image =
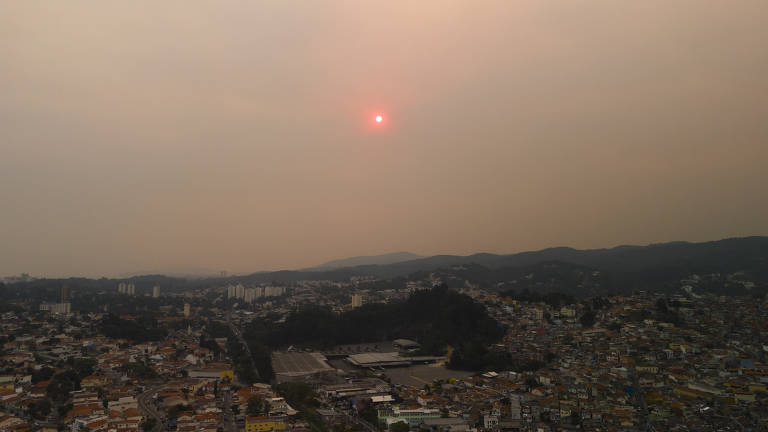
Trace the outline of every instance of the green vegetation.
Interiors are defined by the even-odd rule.
[[[283,324],[273,324],[263,321],[254,321],[245,329],[244,338],[249,345],[253,358],[262,378],[268,380],[273,376],[269,350],[290,345],[310,347],[322,349],[341,344],[381,342],[398,338],[406,338],[418,341],[422,345],[421,354],[432,355],[444,355],[450,345],[454,348],[455,361],[450,362],[452,367],[476,370],[507,364],[506,360],[486,351],[485,346],[495,343],[503,336],[504,330],[494,319],[488,316],[484,307],[470,298],[442,286],[428,290],[417,292],[406,300],[387,304],[370,304],[339,315],[322,308],[311,308],[292,313]],[[228,348],[234,360],[236,371],[243,381],[251,382],[255,379],[249,371],[250,364],[240,344],[230,338]]]
[[[320,405],[313,390],[308,384],[300,383],[287,382],[277,385],[275,388],[277,394],[285,398],[289,405],[300,412],[299,416],[309,423],[311,430],[325,432],[328,430],[321,417],[315,409]]]
[[[582,327],[586,328],[590,328],[591,327],[595,324],[596,320],[596,314],[594,311],[590,310],[586,310],[581,316],[579,319],[582,326]]]
[[[371,402],[363,407],[358,413],[360,417],[372,425],[379,427],[378,413]]]
[[[44,420],[49,414],[51,412],[52,406],[50,399],[46,398],[40,401],[35,403],[31,403],[28,408],[29,414],[34,418],[38,420]]]
[[[158,378],[157,373],[149,366],[143,363],[139,362],[126,363],[124,367],[129,377],[143,379],[153,379]]]
[[[389,430],[392,432],[409,432],[410,428],[408,423],[405,421],[400,421],[390,425]]]
[[[488,350],[484,344],[473,341],[469,341],[460,344],[454,349],[450,357],[448,367],[455,369],[476,371],[499,370],[511,370],[519,372],[534,371],[539,369],[544,366],[544,362],[532,361],[522,362],[514,357],[509,353],[492,351]]]
[[[190,406],[181,404],[179,405],[175,405],[168,410],[168,414],[167,415],[169,419],[177,419],[181,413],[185,412],[186,411],[192,410],[194,409]]]
[[[227,351],[233,362],[233,368],[236,375],[240,380],[248,384],[251,384],[257,381],[258,377],[252,366],[251,359],[249,359],[248,354],[244,347],[234,335],[230,335],[227,340]]]
[[[73,403],[69,403],[58,407],[58,413],[60,417],[65,417],[73,408]]]
[[[140,322],[132,320],[124,320],[113,314],[109,314],[101,321],[100,332],[109,337],[117,339],[127,339],[135,343],[163,340],[167,332],[163,329],[158,327],[148,320],[142,320],[145,322]]]
[[[152,430],[155,426],[157,422],[155,418],[149,417],[151,418],[146,419],[142,424],[142,430],[146,432],[148,432]]]
[[[31,380],[33,384],[51,379],[51,378],[55,372],[54,369],[47,366],[45,366],[38,370],[33,370],[31,374]]]
[[[291,314],[283,325],[270,328],[259,322],[246,330],[246,338],[270,347],[293,345],[325,348],[340,344],[377,342],[401,338],[413,339],[422,344],[422,353],[439,355],[444,354],[447,347],[465,341],[473,340],[483,344],[489,344],[498,341],[505,332],[488,316],[483,306],[476,303],[469,297],[450,290],[443,286],[415,293],[405,301],[382,304],[370,304],[339,315],[322,308],[307,309]]]
[[[248,416],[261,416],[267,414],[269,409],[269,405],[262,396],[258,395],[254,395],[249,398],[247,402],[247,408],[246,412]]]
[[[69,392],[80,389],[80,383],[83,378],[93,373],[93,369],[96,364],[96,360],[92,358],[69,358],[64,364],[68,369],[53,376],[49,384],[46,389],[47,395],[50,399],[58,404],[65,402],[69,397]]]
[[[201,335],[199,344],[201,348],[206,348],[210,350],[216,355],[220,353],[222,351],[220,346],[213,340],[212,339],[208,339]]]

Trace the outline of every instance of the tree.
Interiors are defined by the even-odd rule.
[[[55,375],[50,383],[46,388],[47,394],[52,400],[59,402],[66,401],[69,397],[70,392],[79,388],[79,382],[75,381],[77,377],[73,377],[71,371],[68,371]]]
[[[591,310],[586,310],[588,311],[584,312],[580,318],[580,321],[582,325],[582,327],[587,328],[591,327],[595,324],[596,318],[596,314],[595,312]]]
[[[581,422],[581,417],[579,413],[577,412],[573,412],[570,417],[571,423],[573,425],[579,425]]]
[[[45,419],[49,414],[51,410],[52,406],[51,401],[46,398],[39,402],[30,404],[29,409],[30,415],[39,420]]]
[[[376,410],[372,404],[367,404],[358,412],[359,416],[371,424],[378,426],[379,422],[378,421],[378,414]]]
[[[540,415],[540,419],[542,422],[549,423],[551,422],[551,416],[549,411],[542,411]]]
[[[32,372],[32,377],[31,379],[33,384],[43,381],[49,380],[53,375],[55,371],[51,367],[45,366],[39,370]]]
[[[408,422],[404,421],[402,421],[391,424],[389,428],[391,432],[408,432],[410,429]]]
[[[69,403],[58,408],[58,412],[60,417],[65,417],[67,413],[73,409],[73,404]]]
[[[150,417],[143,422],[142,427],[143,431],[148,432],[152,430],[155,426],[157,422],[155,418]]]
[[[266,402],[262,396],[258,395],[254,395],[249,398],[247,402],[247,412],[246,410],[248,416],[259,416],[264,415],[268,411],[268,407]]]

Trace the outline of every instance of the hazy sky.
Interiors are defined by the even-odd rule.
[[[334,258],[405,250],[422,254],[520,251],[562,245],[582,248],[768,234],[768,4],[765,0],[551,1],[410,1],[39,1],[0,2],[0,276],[28,272],[38,276],[109,275],[138,271],[226,270],[236,272],[309,266]],[[383,112],[386,124],[374,128],[372,117]]]

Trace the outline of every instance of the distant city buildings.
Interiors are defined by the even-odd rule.
[[[312,403],[316,421],[332,430],[351,430],[346,423],[358,424],[362,415],[372,427],[405,426],[424,432],[459,432],[621,430],[765,430],[768,425],[768,296],[721,296],[697,288],[709,279],[693,275],[676,291],[660,293],[636,291],[631,294],[598,297],[598,301],[531,301],[470,286],[465,290],[505,331],[500,341],[484,347],[496,357],[513,360],[480,374],[444,368],[445,356],[411,355],[421,347],[415,340],[400,339],[384,342],[338,345],[320,353],[300,345],[270,354],[275,383],[298,382],[310,384],[317,396]],[[39,309],[51,315],[39,320],[38,304],[22,298],[13,311],[0,312],[4,374],[0,376],[0,430],[27,431],[66,430],[77,432],[139,432],[147,416],[176,416],[174,432],[268,431],[307,432],[307,421],[266,383],[231,387],[253,368],[226,348],[229,339],[206,334],[209,326],[244,328],[257,320],[284,319],[301,307],[319,305],[344,314],[353,305],[397,302],[432,282],[426,279],[410,284],[366,290],[364,282],[309,280],[291,284],[290,295],[278,298],[287,288],[264,286],[227,286],[227,298],[237,299],[238,307],[221,301],[223,287],[217,283],[197,291],[167,293],[155,314],[155,323],[166,335],[153,341],[124,340],[123,330],[101,325],[106,317],[100,310],[114,309],[122,321],[136,320],[144,305],[125,295],[120,298],[73,284],[80,297],[93,295],[101,303],[72,312],[69,302],[39,304]],[[30,415],[49,390],[47,381],[31,382],[43,368],[73,370],[71,359],[91,358],[94,372],[78,379],[80,388],[62,387],[61,400],[72,408],[49,425],[50,418]],[[40,291],[51,300],[69,299],[72,294],[61,287],[60,292]],[[190,304],[202,305],[204,299],[216,299],[193,315]],[[129,377],[127,363],[148,377]],[[117,291],[127,295],[135,291],[124,281]],[[580,319],[587,313],[594,313],[594,322]]]
[[[238,283],[238,284],[227,286],[227,299],[239,299],[244,301],[247,303],[252,303],[259,298],[280,296],[286,293],[285,287],[281,286],[260,286],[249,288],[245,288],[242,284]]]
[[[351,304],[352,308],[362,307],[363,303],[363,298],[362,294],[356,293],[354,295],[353,293],[351,300]]]
[[[155,298],[159,298],[160,296],[160,287],[159,285],[155,285],[154,287],[153,285],[153,290],[152,297]]]
[[[118,293],[120,294],[135,295],[135,284],[133,283],[120,282],[118,285]]]
[[[253,303],[256,297],[256,289],[252,288],[247,288],[245,291],[244,300],[248,303]]]
[[[63,302],[61,303],[42,303],[40,306],[40,311],[45,311],[49,312],[53,314],[67,314],[71,313],[71,303],[67,302]]]

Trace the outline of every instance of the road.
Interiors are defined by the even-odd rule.
[[[261,378],[258,370],[255,366],[252,354],[248,345],[242,336],[241,332],[234,325],[231,320],[231,310],[227,314],[227,323],[230,329],[244,347],[248,355],[251,367],[254,371],[257,381]]]
[[[228,389],[227,391],[222,391],[222,397],[224,420],[225,421],[224,428],[225,432],[237,432],[238,430],[237,426],[232,409],[232,402],[231,393]]]
[[[632,373],[632,385],[633,393],[632,398],[633,406],[635,407],[638,421],[637,430],[644,431],[649,429],[648,424],[648,415],[647,402],[644,391],[639,382],[639,378],[636,371]]]
[[[146,390],[137,397],[138,406],[146,418],[154,418],[156,422],[153,431],[158,432],[162,431],[164,423],[162,417],[155,407],[152,397],[158,390],[162,388],[162,385],[157,385]]]

